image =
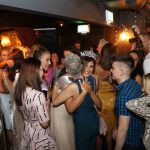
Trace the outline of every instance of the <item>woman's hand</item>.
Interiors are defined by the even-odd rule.
[[[58,95],[58,82],[56,81],[53,86],[52,95],[52,101],[54,101],[54,100]]]
[[[83,88],[90,94],[90,93],[94,92],[91,86],[90,82],[86,81],[82,83]]]
[[[6,80],[8,77],[8,72],[6,71],[2,71],[2,74],[1,75],[3,80]]]
[[[83,93],[87,94],[88,90],[87,91],[86,86],[85,82],[82,82],[81,84],[81,80],[79,80],[80,86]]]

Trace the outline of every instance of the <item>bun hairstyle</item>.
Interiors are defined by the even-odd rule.
[[[42,45],[36,45],[31,48],[33,50],[34,48],[34,52],[33,57],[39,59],[40,60],[42,55],[45,53],[50,53],[49,50]]]

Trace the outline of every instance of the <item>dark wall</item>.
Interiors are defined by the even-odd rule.
[[[78,33],[77,32],[77,25],[71,25],[73,26],[68,26],[63,28],[59,30],[59,34],[61,37],[62,42],[61,40],[63,46],[67,46],[68,44],[70,45],[74,43],[74,41],[78,40],[81,41],[82,47],[85,48],[89,48],[91,46],[97,46],[98,42],[101,38],[105,38],[110,41],[113,42],[112,34],[113,30],[113,28],[109,28],[101,26],[95,25],[90,25],[90,33],[84,34],[86,35]]]
[[[63,50],[64,48],[68,46],[73,45],[74,42],[78,40],[79,41],[81,42],[82,49],[84,49],[88,48],[92,46],[96,47],[98,43],[101,38],[104,38],[109,41],[113,43],[114,41],[114,28],[109,28],[101,26],[95,25],[90,25],[90,33],[83,35],[79,33],[77,33],[77,25],[75,24],[72,24],[68,25],[63,26],[65,27],[60,27],[55,30],[57,31],[40,31],[38,37],[39,35],[39,40],[41,44],[45,45],[46,47],[52,51],[54,51],[58,52],[59,56],[62,56]]]

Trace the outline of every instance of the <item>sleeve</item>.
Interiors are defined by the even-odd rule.
[[[140,98],[128,101],[126,104],[126,107],[130,110],[142,117],[146,119],[148,121],[150,121],[150,117],[149,113],[150,107],[150,97],[144,97]]]
[[[118,112],[117,110],[118,115],[128,116],[132,116],[132,115],[131,111],[127,109],[126,104],[126,102],[130,101],[130,99],[124,96],[121,96],[119,101]]]
[[[43,123],[50,120],[49,117],[49,116],[46,105],[46,99],[44,93],[40,93],[37,97],[37,102],[36,106],[38,119],[40,123]]]

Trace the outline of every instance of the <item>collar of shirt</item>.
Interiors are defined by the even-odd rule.
[[[117,91],[120,91],[124,86],[130,79],[128,79],[118,85],[116,88]]]

